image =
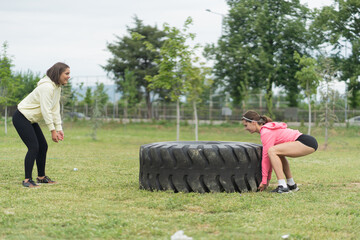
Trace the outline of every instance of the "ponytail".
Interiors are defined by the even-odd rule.
[[[260,115],[260,120],[258,122],[259,124],[263,123],[261,124],[266,124],[266,123],[274,121],[272,119],[264,115]]]

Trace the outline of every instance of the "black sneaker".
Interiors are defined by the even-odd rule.
[[[289,188],[284,188],[284,187],[280,185],[275,189],[270,192],[277,193],[289,193]]]
[[[46,176],[42,179],[37,178],[37,183],[40,183],[45,184],[43,183],[48,184],[57,184],[57,182],[52,180],[47,176]]]
[[[27,182],[23,181],[22,180],[22,185],[25,187],[33,188],[36,187],[41,187],[38,185],[30,178]]]
[[[287,185],[290,191],[295,192],[299,191],[300,190],[297,186],[297,184],[295,184],[291,186],[289,185]]]

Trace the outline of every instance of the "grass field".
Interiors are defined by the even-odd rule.
[[[102,126],[98,133],[98,141],[93,141],[90,136],[91,130],[85,121],[65,123],[65,141],[58,144],[52,143],[46,128],[42,127],[48,140],[49,147],[46,173],[60,184],[49,186],[43,185],[38,189],[28,189],[21,186],[24,174],[23,161],[26,149],[12,126],[9,127],[8,136],[4,136],[4,125],[0,124],[0,239],[169,239],[177,230],[184,230],[185,234],[195,239],[281,239],[283,235],[290,234],[289,239],[360,239],[360,127],[330,129],[329,147],[325,152],[322,148],[310,156],[289,160],[296,181],[301,189],[298,193],[286,194],[272,194],[268,192],[248,193],[211,193],[203,194],[191,193],[151,192],[139,189],[138,173],[139,169],[139,159],[138,154],[140,145],[154,142],[175,140],[175,126],[170,124],[127,124],[109,123]],[[260,143],[259,135],[246,133],[240,125],[227,126],[200,126],[199,140],[224,141],[238,141]],[[181,126],[181,140],[194,140],[193,126]],[[322,146],[324,140],[324,130],[316,127],[312,132]],[[274,173],[269,190],[277,186]],[[33,178],[37,177],[35,165]],[[306,128],[300,128],[301,132],[306,132]]]

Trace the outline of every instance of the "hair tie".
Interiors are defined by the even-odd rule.
[[[265,123],[264,118],[264,116],[260,115],[259,114],[260,119],[259,119],[258,123]]]

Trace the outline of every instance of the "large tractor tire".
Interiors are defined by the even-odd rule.
[[[254,143],[236,142],[210,142],[200,141],[196,142],[159,142],[140,146],[140,172],[139,177],[140,189],[165,191],[170,190],[176,192],[197,192],[201,193],[210,192],[241,192],[256,191],[261,181],[261,166],[262,146]]]

